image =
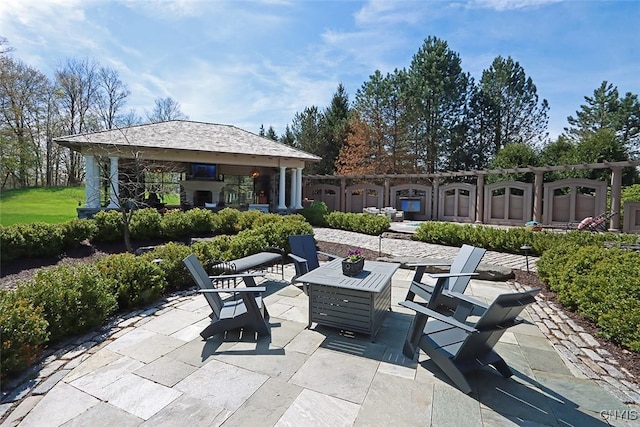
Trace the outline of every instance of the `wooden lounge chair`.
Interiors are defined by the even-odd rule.
[[[212,309],[211,322],[200,334],[205,340],[214,335],[238,328],[255,331],[259,335],[270,335],[267,319],[270,317],[259,293],[267,291],[265,287],[257,287],[253,277],[264,276],[264,273],[250,273],[214,276],[208,276],[206,272],[195,255],[191,254],[182,260],[188,270]],[[234,278],[242,278],[247,288],[216,288],[213,284],[219,281],[227,281]],[[220,293],[238,293],[242,299],[221,300]]]
[[[444,263],[416,263],[408,264],[409,267],[415,267],[416,271],[413,278],[405,299],[408,301],[414,301],[415,295],[424,300],[427,306],[432,309],[442,306],[451,309],[455,309],[457,302],[439,291],[444,290],[463,294],[486,251],[484,248],[480,248],[465,244],[460,249],[452,264]],[[450,266],[449,273],[430,274],[429,276],[437,280],[436,286],[422,283],[422,279],[427,267],[431,266]]]
[[[331,260],[339,257],[335,255],[323,252],[317,250],[314,236],[310,234],[305,235],[290,235],[288,239],[291,250],[291,252],[287,255],[293,260],[296,273],[292,281],[296,278],[319,267],[318,254],[325,256]]]
[[[534,289],[524,292],[499,295],[489,307],[460,293],[449,293],[450,297],[459,299],[459,305],[465,307],[469,314],[475,305],[482,307],[484,313],[474,325],[461,322],[453,317],[444,315],[411,301],[405,301],[398,303],[417,312],[409,329],[403,350],[406,357],[413,358],[418,348],[422,349],[433,361],[455,384],[464,393],[469,394],[472,390],[465,377],[465,373],[491,365],[506,378],[510,377],[513,373],[506,363],[493,349],[496,344],[507,328],[523,322],[518,316],[527,305],[535,301],[534,295],[541,289]]]

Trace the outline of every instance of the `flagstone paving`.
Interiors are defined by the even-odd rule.
[[[229,333],[226,338],[216,336],[204,342],[197,333],[208,323],[209,310],[204,297],[189,290],[172,296],[155,307],[115,319],[107,328],[79,338],[62,350],[50,355],[31,379],[18,386],[0,405],[3,426],[76,426],[99,425],[138,426],[215,426],[365,426],[483,426],[538,425],[561,426],[640,426],[640,393],[625,371],[616,367],[616,361],[598,349],[597,341],[571,323],[562,310],[540,297],[523,313],[528,322],[508,330],[495,348],[513,369],[514,376],[507,380],[488,367],[469,376],[473,391],[469,396],[459,392],[423,352],[416,361],[405,358],[401,350],[413,313],[397,304],[407,292],[413,272],[402,268],[392,278],[392,306],[373,344],[367,336],[315,325],[307,330],[308,299],[303,292],[276,274],[267,274],[265,282],[272,337],[257,339],[250,334]],[[453,259],[458,249],[387,239],[318,228],[316,235],[320,240],[332,239],[375,250],[382,244],[383,251],[401,257],[408,256]],[[472,280],[467,293],[486,302],[518,286],[508,283]],[[484,262],[524,269],[525,257],[487,252]],[[293,276],[292,266],[285,267],[285,279]],[[529,257],[530,268],[535,268],[535,258]]]

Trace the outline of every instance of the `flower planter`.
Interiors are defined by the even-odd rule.
[[[360,258],[359,260],[354,262],[346,260],[342,260],[342,271],[344,275],[351,276],[357,275],[360,271],[361,272],[364,266],[364,258]]]

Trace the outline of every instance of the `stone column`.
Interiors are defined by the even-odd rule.
[[[484,185],[485,175],[481,174],[477,176],[476,192],[476,216],[475,223],[483,223],[484,217]]]
[[[119,200],[119,192],[118,157],[109,157],[110,161],[110,174],[109,179],[110,183],[109,188],[110,198],[110,202],[107,207],[111,209],[120,209]]]
[[[429,218],[433,220],[435,214],[435,219],[438,220],[440,219],[439,204],[440,206],[440,194],[439,187],[440,181],[438,177],[433,177],[432,196],[432,205],[431,218]]]
[[[285,187],[286,169],[284,166],[280,166],[279,181],[279,194],[278,209],[281,210],[286,210],[285,197]]]
[[[542,223],[542,214],[543,192],[543,171],[536,171],[534,181],[534,193],[533,216],[533,220],[537,222]]]
[[[620,230],[620,220],[621,198],[622,167],[612,167],[611,188],[611,201],[610,220],[609,231],[614,231],[616,232]]]
[[[295,204],[294,208],[297,209],[301,209],[303,208],[302,203],[302,172],[303,168],[299,167],[298,167],[295,174],[296,176],[296,185],[295,200]]]

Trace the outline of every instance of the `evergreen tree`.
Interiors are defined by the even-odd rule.
[[[349,104],[348,96],[343,85],[339,84],[336,91],[333,96],[331,104],[325,111],[321,126],[321,137],[319,141],[319,150],[316,154],[323,158],[316,166],[317,173],[326,174],[333,174],[336,168],[335,163],[342,148],[346,141],[348,132]]]
[[[630,156],[637,156],[640,142],[640,102],[637,94],[626,93],[624,98],[619,98],[618,88],[604,80],[599,88],[595,89],[592,97],[584,96],[586,104],[581,105],[575,117],[571,116],[567,118],[569,125],[565,130],[565,135],[576,143],[603,129],[609,129],[613,132]]]
[[[294,134],[289,126],[290,125],[286,125],[284,133],[280,136],[279,141],[284,144],[297,148],[299,148],[296,144],[296,139]]]
[[[408,72],[407,91],[407,119],[410,141],[409,154],[413,157],[415,164],[415,172],[424,172],[431,173],[441,169],[444,159],[451,151],[452,142],[461,136],[455,131],[455,127],[464,120],[465,107],[468,103],[471,93],[473,82],[469,74],[463,72],[459,55],[451,50],[446,42],[435,37],[428,37],[413,58]]]
[[[535,146],[546,141],[547,137],[548,113],[549,107],[546,100],[539,101],[536,87],[531,78],[526,76],[524,69],[510,57],[506,58],[499,56],[494,59],[490,68],[484,71],[472,101],[473,114],[476,136],[478,143],[482,148],[489,147],[492,155],[497,155],[501,149],[512,143],[523,143]]]
[[[274,141],[278,141],[278,137],[273,127],[271,126],[268,127],[265,137],[270,139]]]
[[[295,139],[295,146],[300,149],[309,153],[317,155],[322,157],[324,155],[321,150],[322,146],[320,141],[322,137],[321,132],[321,128],[324,118],[315,105],[310,107],[306,107],[302,113],[296,113],[292,122],[291,131]],[[316,174],[317,173],[323,173],[317,163],[306,165],[306,173]]]

